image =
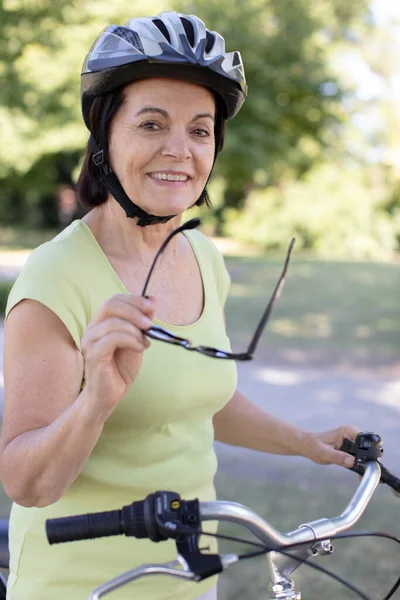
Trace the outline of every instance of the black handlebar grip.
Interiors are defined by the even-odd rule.
[[[92,539],[109,536],[120,535],[124,533],[121,518],[121,510],[115,510],[113,511],[87,514],[69,517],[46,520],[46,532],[47,538],[50,544],[60,543],[88,539]]]
[[[381,466],[381,482],[386,484],[390,486],[397,495],[400,495],[400,478],[398,478],[394,475],[386,468],[382,465]]]

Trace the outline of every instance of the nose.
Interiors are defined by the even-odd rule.
[[[164,156],[172,157],[179,161],[184,161],[191,157],[190,142],[189,137],[185,129],[176,127],[169,130],[168,134],[164,140],[163,148],[160,153]]]

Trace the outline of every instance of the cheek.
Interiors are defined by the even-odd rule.
[[[213,146],[206,149],[205,149],[201,156],[201,158],[202,174],[207,178],[213,166],[215,149],[214,145],[211,145]]]

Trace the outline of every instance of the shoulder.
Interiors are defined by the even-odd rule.
[[[228,272],[226,268],[223,256],[212,240],[211,240],[201,232],[197,230],[190,230],[185,232],[202,263],[209,265],[213,275],[214,282],[217,287],[221,305],[224,305],[230,286],[231,280]]]
[[[14,306],[24,299],[33,299],[43,304],[52,310],[67,326],[78,346],[78,337],[77,326],[81,332],[84,325],[87,300],[87,282],[85,276],[85,266],[88,262],[83,259],[86,253],[85,248],[85,234],[78,222],[75,222],[52,240],[43,244],[31,252],[19,276],[13,286],[7,301],[6,318]]]
[[[30,254],[22,272],[34,268],[40,268],[47,269],[53,266],[57,268],[65,264],[72,263],[80,256],[82,259],[82,254],[88,242],[84,224],[80,221],[74,221],[72,224],[51,240],[41,245],[35,249]]]
[[[195,229],[196,230],[190,230],[184,233],[189,239],[194,247],[205,256],[209,257],[212,260],[219,264],[223,263],[223,257],[221,253],[216,246],[212,240],[200,231]]]
[[[86,225],[77,220],[51,240],[39,246],[31,252],[16,282],[20,284],[24,282],[32,286],[36,284],[45,285],[55,280],[59,282],[62,279],[69,282],[76,281],[80,279],[84,280],[84,268],[93,249],[93,245],[86,229]]]

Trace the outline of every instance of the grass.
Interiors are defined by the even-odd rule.
[[[41,230],[43,229],[37,229],[17,227],[0,227],[0,251],[26,249],[30,250],[51,239],[56,235],[56,231],[51,229]]]
[[[6,281],[1,281],[0,279],[0,316],[4,314],[6,306],[8,296],[10,292],[12,286],[12,282]]]
[[[345,361],[354,365],[392,365],[398,362],[400,354],[400,312],[398,301],[400,282],[399,267],[395,264],[332,262],[294,257],[291,262],[285,286],[261,341],[260,354],[266,356],[270,362],[277,360],[302,364],[305,360],[314,365],[321,363],[335,365]],[[226,263],[232,279],[231,291],[227,301],[227,325],[235,348],[244,347],[252,334],[274,288],[283,264],[283,258],[279,260],[267,257],[226,257]]]
[[[398,363],[400,355],[400,311],[398,301],[400,282],[399,268],[397,264],[363,262],[334,262],[300,257],[295,254],[289,267],[286,283],[257,349],[257,355],[270,363],[285,362],[300,366],[331,366],[342,365],[375,367],[384,366],[394,367]],[[242,349],[247,345],[279,277],[283,263],[283,257],[268,256],[243,257],[227,256],[226,263],[232,279],[232,285],[226,306],[228,331],[235,349]],[[4,312],[6,300],[10,287],[10,282],[0,283],[0,314]],[[32,232],[24,239],[18,231],[14,236],[13,245],[31,242]],[[50,233],[36,233],[36,242],[44,241]]]

